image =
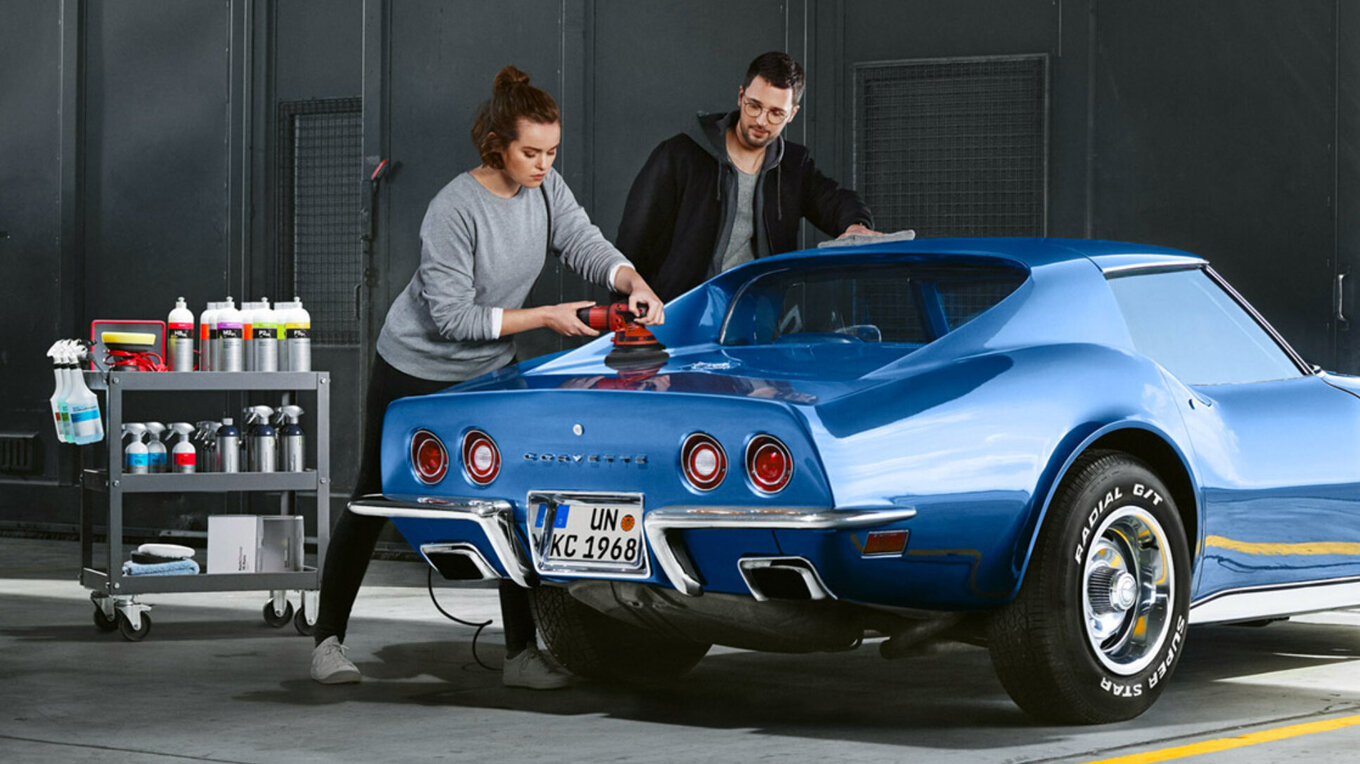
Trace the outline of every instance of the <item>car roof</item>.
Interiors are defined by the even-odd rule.
[[[968,238],[923,238],[914,240],[841,247],[830,246],[815,250],[816,254],[927,254],[953,256],[993,257],[1017,263],[1031,270],[1052,264],[1077,260],[1089,260],[1107,274],[1135,270],[1198,267],[1207,263],[1204,259],[1173,248],[1113,241],[1059,238],[972,237]],[[780,257],[812,254],[805,251]]]

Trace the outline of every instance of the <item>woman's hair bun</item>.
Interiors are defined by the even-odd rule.
[[[530,83],[530,76],[512,65],[507,65],[498,72],[493,82],[493,90],[499,92],[506,91],[515,85]]]

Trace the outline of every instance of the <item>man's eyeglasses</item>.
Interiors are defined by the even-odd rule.
[[[749,117],[757,119],[764,113],[771,124],[780,124],[788,118],[788,113],[782,109],[771,107],[766,107],[758,101],[747,98],[742,101],[744,113]]]

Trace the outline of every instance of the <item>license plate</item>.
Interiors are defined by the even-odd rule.
[[[546,570],[573,571],[638,571],[645,568],[645,547],[642,530],[643,509],[640,496],[592,496],[556,495],[551,497],[536,496],[531,504],[533,515],[531,524],[537,555]]]

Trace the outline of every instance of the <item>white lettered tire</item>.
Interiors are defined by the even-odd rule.
[[[1190,590],[1189,547],[1174,500],[1162,481],[1143,462],[1121,452],[1095,451],[1080,456],[1068,471],[1047,514],[1017,598],[991,618],[988,637],[993,664],[1007,693],[1027,713],[1042,720],[1065,723],[1102,723],[1133,719],[1153,704],[1170,677],[1185,646]]]

